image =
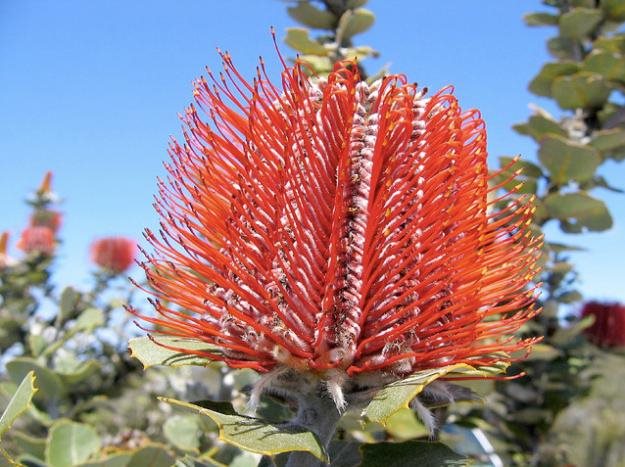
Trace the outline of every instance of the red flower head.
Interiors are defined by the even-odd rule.
[[[245,82],[225,53],[223,79],[198,79],[193,95],[209,119],[203,120],[196,106],[189,107],[185,115],[184,145],[172,141],[168,181],[160,181],[156,207],[162,221],[160,235],[147,230],[145,235],[156,251],[143,266],[154,292],[157,317],[141,317],[157,326],[162,334],[205,341],[209,350],[194,353],[238,367],[247,367],[263,372],[282,366],[323,376],[340,373],[346,379],[374,373],[401,377],[416,371],[459,363],[484,366],[509,359],[501,353],[527,349],[533,340],[516,341],[511,335],[536,313],[534,291],[527,287],[537,272],[536,260],[541,241],[529,232],[533,204],[522,198],[511,199],[503,211],[490,213],[489,182],[484,124],[478,111],[462,112],[449,87],[431,96],[401,75],[390,75],[370,85],[361,80],[354,62],[340,62],[326,78],[309,78],[299,65],[284,68],[281,89],[269,82],[262,64],[253,83]]]
[[[56,246],[54,231],[50,228],[45,226],[30,226],[23,231],[17,245],[17,247],[26,253],[30,253],[37,252],[49,255],[53,253]]]
[[[594,343],[603,347],[614,347],[625,346],[625,306],[618,303],[603,303],[592,301],[584,304],[581,314],[582,318],[590,316],[594,316],[594,323],[585,330],[587,337]]]
[[[91,246],[91,256],[94,263],[100,267],[113,273],[119,274],[127,270],[132,264],[135,258],[136,252],[136,242],[131,239],[123,237],[109,237],[94,241]]]
[[[50,228],[54,233],[58,232],[62,222],[62,214],[56,211],[46,210],[36,210],[32,215],[30,221],[30,226],[44,226]]]

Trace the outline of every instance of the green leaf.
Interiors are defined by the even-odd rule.
[[[49,400],[56,401],[66,394],[66,389],[58,375],[52,371],[39,365],[35,360],[24,357],[19,357],[9,361],[6,365],[6,370],[12,380],[17,383],[23,380],[29,372],[34,372],[36,378],[38,389],[40,389],[35,397],[36,400]]]
[[[145,446],[134,453],[130,459],[126,467],[143,467],[147,466],[154,467],[170,467],[174,464],[175,459],[169,451],[163,446],[154,444],[154,445]]]
[[[314,73],[323,75],[329,73],[333,68],[333,63],[330,57],[323,57],[315,55],[301,55],[299,59],[310,65]]]
[[[84,381],[94,374],[100,370],[101,366],[99,362],[95,360],[89,360],[80,363],[78,367],[72,372],[63,372],[57,371],[57,373],[65,385],[71,386],[80,383]]]
[[[601,21],[602,17],[602,13],[600,10],[589,8],[574,8],[563,14],[559,20],[560,32],[561,36],[576,39],[582,39],[584,38],[594,31]]]
[[[593,45],[595,50],[600,50],[604,51],[611,52],[625,53],[625,36],[621,35],[617,35],[615,36],[601,36],[595,41]],[[621,0],[616,0],[617,2],[622,3]]]
[[[554,56],[560,59],[565,60],[576,59],[579,49],[579,45],[577,41],[569,38],[557,36],[559,37],[550,38],[547,42],[547,47],[550,53]]]
[[[64,323],[68,320],[73,318],[76,313],[78,305],[81,299],[81,294],[72,287],[66,287],[62,292],[60,298],[59,313],[58,320],[60,324]]]
[[[568,327],[559,327],[550,340],[555,346],[561,347],[566,345],[573,339],[582,333],[584,330],[592,325],[594,321],[594,316],[587,316],[574,324]]]
[[[513,128],[521,134],[528,135],[538,142],[540,142],[544,137],[553,135],[566,137],[567,133],[560,125],[559,123],[552,119],[541,115],[534,115],[529,118],[527,123],[515,125]]]
[[[207,358],[168,349],[156,343],[156,342],[175,347],[187,349],[194,351],[214,351],[215,348],[204,342],[172,337],[155,337],[155,342],[147,337],[130,338],[129,345],[130,355],[140,361],[146,369],[153,366],[162,365],[176,367],[188,365],[208,366],[214,362]]]
[[[0,351],[6,349],[12,345],[20,340],[20,329],[22,325],[22,321],[13,317],[0,317]]]
[[[453,451],[444,444],[437,442],[433,443],[421,441],[407,441],[409,442],[397,443],[385,442],[373,444],[364,444],[361,448],[363,460],[362,467],[377,467],[381,466],[388,467],[438,467],[452,465],[466,465],[466,459]]]
[[[584,108],[584,109],[601,107],[609,97],[611,90],[606,81],[601,75],[595,73],[585,72],[581,72],[574,75],[556,77],[552,83],[551,92],[553,97],[563,109],[571,109]]]
[[[612,227],[612,219],[608,210],[604,203],[600,200],[591,197],[584,193],[570,193],[568,194],[553,194],[546,197],[544,203],[550,215],[555,218],[560,220],[567,221],[574,226],[585,227],[592,231],[603,231]],[[575,221],[571,223],[571,219]]]
[[[120,453],[112,454],[108,456],[101,459],[88,462],[80,464],[80,467],[126,467],[131,459],[133,452],[122,452]]]
[[[550,361],[562,355],[562,352],[558,349],[554,347],[547,344],[539,343],[532,346],[531,352],[528,356],[526,360],[529,361]]]
[[[105,318],[104,313],[102,310],[95,308],[88,308],[79,315],[71,329],[72,333],[93,331],[92,330],[105,324]]]
[[[551,96],[553,82],[558,77],[574,74],[579,70],[579,65],[574,62],[568,62],[547,63],[543,66],[540,71],[529,84],[529,90],[535,94],[542,96]]]
[[[522,170],[522,175],[529,177],[536,178],[540,178],[543,174],[541,168],[537,165],[531,162],[522,159],[518,159],[510,168],[510,173],[520,169]],[[501,168],[513,162],[514,158],[507,156],[500,156],[499,158]]]
[[[19,453],[26,453],[42,460],[45,458],[45,450],[47,439],[43,438],[34,437],[20,431],[15,431],[10,434],[12,439],[19,449]]]
[[[348,39],[369,29],[373,24],[375,20],[375,15],[367,9],[360,8],[353,10],[347,10],[339,20],[339,25],[336,32],[344,39]]]
[[[349,9],[355,9],[363,6],[369,1],[367,0],[347,0],[346,4],[346,8]]]
[[[505,371],[505,367],[498,369],[484,370],[486,369],[477,369],[465,364],[456,364],[444,367],[421,371],[416,373],[405,379],[391,383],[376,393],[373,399],[363,411],[362,414],[369,421],[378,423],[385,427],[388,425],[389,421],[393,415],[403,409],[410,408],[409,403],[422,392],[426,386],[439,378],[453,374],[459,374],[477,376],[483,376],[489,374]]]
[[[566,245],[561,243],[551,242],[547,242],[546,244],[549,249],[556,253],[560,253],[570,251],[587,251],[585,250],[587,249],[576,246]]]
[[[583,68],[586,71],[596,73],[610,80],[614,80],[625,81],[625,58],[619,53],[595,50],[584,59]]]
[[[297,451],[304,451],[308,452],[323,462],[328,462],[328,457],[323,446],[315,434],[303,428],[292,426],[278,426],[266,423],[258,419],[237,415],[225,414],[185,402],[167,398],[160,398],[164,402],[193,411],[209,418],[216,424],[219,430],[219,438],[223,441],[248,451],[271,456],[286,452]]]
[[[167,419],[163,426],[163,433],[167,440],[177,448],[183,451],[199,452],[200,443],[199,438],[201,434],[199,419],[197,415],[173,415]]]
[[[314,55],[325,56],[328,54],[328,50],[320,43],[310,38],[308,29],[303,28],[287,28],[287,34],[285,38],[286,44],[298,51],[304,54],[310,54]]]
[[[317,8],[310,3],[305,1],[306,2],[299,2],[296,6],[287,8],[287,11],[290,16],[297,21],[309,27],[319,29],[326,29],[333,30],[338,19],[331,13]]]
[[[534,26],[557,25],[560,16],[547,13],[539,12],[524,15],[523,19],[528,26]]]
[[[625,3],[621,0],[601,0],[601,6],[605,13],[608,19],[619,22],[625,21]]]
[[[79,423],[64,419],[57,422],[52,426],[48,435],[48,440],[46,448],[46,462],[52,467],[65,467],[78,465],[86,461],[100,450],[101,442],[96,430],[90,425]]]
[[[582,294],[579,291],[575,290],[571,290],[573,291],[568,291],[557,296],[555,299],[561,303],[569,304],[581,301],[583,298]]]
[[[0,438],[6,433],[14,422],[22,413],[26,411],[31,404],[32,399],[38,389],[35,386],[36,377],[35,372],[30,370],[23,378],[14,394],[13,394],[0,418]]]
[[[588,144],[600,151],[605,152],[611,151],[617,148],[625,146],[625,130],[618,128],[613,128],[615,129],[603,130],[594,132],[590,141]]]
[[[417,418],[413,410],[406,408],[404,408],[399,410],[389,417],[386,426],[386,431],[394,437],[392,438],[401,441],[428,436],[429,432],[421,422]]]
[[[580,144],[558,137],[549,137],[544,139],[540,147],[538,157],[542,164],[549,170],[552,183],[559,185],[565,185],[571,180],[575,180],[581,182],[591,179],[601,162],[601,158],[597,150],[589,146]]]

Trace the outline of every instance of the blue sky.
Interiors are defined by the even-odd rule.
[[[139,238],[143,228],[157,223],[151,205],[156,175],[162,175],[168,138],[181,132],[177,116],[191,100],[191,80],[204,72],[204,65],[219,68],[216,46],[229,50],[243,73],[251,77],[259,55],[264,56],[274,77],[279,70],[268,28],[273,24],[282,38],[286,27],[296,25],[286,14],[286,4],[278,0],[54,0],[1,0],[0,13],[0,230],[10,230],[14,242],[28,218],[28,209],[20,202],[38,183],[47,169],[55,172],[54,186],[64,199],[63,243],[55,277],[58,285],[85,285],[90,268],[87,245],[96,237],[119,234]],[[527,84],[547,58],[544,40],[554,33],[547,29],[527,28],[521,20],[524,13],[542,8],[538,0],[520,2],[448,0],[440,1],[370,0],[368,7],[377,14],[377,23],[369,32],[357,37],[358,43],[371,45],[383,53],[379,60],[365,62],[370,72],[389,62],[392,71],[408,74],[408,78],[434,90],[452,83],[464,108],[479,107],[487,122],[490,158],[519,153],[532,160],[537,150],[532,141],[513,132],[510,126],[527,118],[531,101],[557,114],[550,102],[528,94]],[[574,255],[581,275],[581,289],[587,297],[625,300],[625,289],[622,278],[625,205],[622,195],[597,190],[596,194],[607,202],[615,218],[615,227],[608,233],[561,237],[554,228],[547,229],[550,237],[586,247],[590,251]],[[625,164],[608,164],[602,171],[613,185],[625,187]]]

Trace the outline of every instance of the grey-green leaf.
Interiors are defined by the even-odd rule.
[[[568,62],[564,62],[548,63],[543,66],[540,71],[529,84],[529,90],[537,95],[546,96],[551,96],[551,90],[552,84],[557,77],[574,74],[579,70],[579,65],[574,62]]]
[[[339,24],[339,28],[341,36],[348,39],[369,29],[373,24],[375,20],[375,15],[367,9],[360,8],[353,10],[349,10],[342,15]]]
[[[60,420],[53,425],[49,432],[46,450],[46,462],[52,467],[64,467],[75,466],[86,461],[100,450],[101,442],[96,430],[92,426],[67,420]]]
[[[539,142],[546,136],[552,135],[561,136],[566,136],[567,134],[565,130],[561,127],[559,123],[554,120],[541,115],[534,115],[529,118],[527,123],[515,125],[513,128],[519,133],[531,136],[534,139]]]
[[[37,381],[37,385],[39,390],[36,396],[36,400],[57,400],[63,396],[66,392],[66,388],[57,374],[50,370],[38,364],[35,360],[24,357],[19,357],[9,361],[6,365],[6,369],[8,374],[15,383],[22,381],[29,372],[34,372]]]
[[[334,15],[328,11],[322,10],[317,8],[308,2],[304,1],[305,2],[298,2],[296,6],[287,8],[288,14],[297,21],[309,27],[319,29],[333,29],[335,26],[338,19]]]
[[[574,8],[560,16],[559,20],[560,32],[562,36],[577,39],[582,39],[590,34],[600,24],[602,17],[602,12],[599,10],[591,8]]]
[[[163,426],[163,433],[169,442],[177,448],[183,451],[198,452],[200,443],[199,437],[201,433],[199,419],[197,415],[193,414],[173,415],[167,419]]]
[[[147,337],[130,338],[129,345],[129,349],[131,356],[138,359],[146,369],[152,366],[162,365],[175,367],[187,365],[192,365],[205,366],[209,365],[213,362],[207,358],[178,351],[169,349],[158,344],[161,343],[168,346],[196,351],[209,351],[215,349],[208,344],[200,341],[196,341],[171,337],[155,337],[154,341]]]
[[[147,466],[154,467],[170,467],[174,464],[175,459],[169,451],[163,446],[153,444],[155,445],[149,445],[142,448],[135,452],[130,459],[126,467],[143,467]]]
[[[538,156],[543,165],[549,170],[552,183],[559,185],[563,185],[567,183],[571,180],[575,180],[581,182],[592,179],[598,166],[601,162],[601,158],[597,150],[587,145],[583,145],[558,137],[553,136],[544,139],[540,147]]]
[[[14,422],[22,413],[26,411],[31,404],[33,397],[37,391],[35,384],[36,378],[35,373],[32,369],[24,377],[9,401],[5,409],[0,417],[0,438],[6,433]]]
[[[308,54],[324,56],[328,54],[328,50],[320,43],[310,38],[308,29],[303,28],[287,28],[287,33],[285,41],[292,48],[303,54]]]
[[[297,451],[303,451],[308,452],[323,462],[328,462],[328,457],[323,446],[315,434],[303,428],[291,426],[282,426],[270,424],[258,419],[237,415],[225,414],[185,402],[167,398],[161,398],[164,402],[193,411],[212,420],[217,426],[219,430],[219,438],[223,441],[248,451],[271,456],[286,452]]]
[[[588,72],[581,72],[573,75],[565,76],[561,76],[554,79],[551,88],[551,94],[553,97],[563,109],[592,108],[601,107],[606,101],[610,95],[611,89],[607,82],[600,74]]]
[[[432,443],[423,441],[409,441],[401,443],[386,442],[371,444],[363,444],[361,448],[363,460],[362,467],[439,467],[451,465],[467,465],[464,457],[456,453],[444,444],[437,442]]]
[[[538,12],[538,13],[525,14],[523,19],[528,26],[535,26],[556,25],[558,24],[559,16],[553,14]]]
[[[549,213],[553,217],[570,223],[571,219],[575,220],[575,225],[583,226],[592,231],[603,231],[612,227],[612,218],[606,206],[602,201],[580,192],[581,193],[557,194],[551,194],[545,198],[544,203]]]

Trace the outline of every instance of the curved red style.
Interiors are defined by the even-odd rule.
[[[505,209],[491,212],[492,205],[503,200],[488,200],[489,182],[484,122],[477,111],[462,112],[449,87],[431,96],[401,75],[390,75],[370,85],[361,80],[354,62],[339,62],[327,78],[309,78],[299,65],[284,68],[281,88],[270,83],[262,64],[252,84],[241,77],[227,54],[223,54],[224,72],[217,80],[212,74],[195,82],[196,105],[191,105],[184,116],[184,143],[171,142],[167,181],[159,180],[155,206],[161,218],[161,232],[146,231],[146,238],[154,248],[143,266],[155,298],[156,317],[141,316],[165,335],[196,339],[209,344],[207,351],[178,350],[265,372],[279,365],[319,374],[340,369],[350,376],[382,371],[399,377],[419,370],[461,363],[484,365],[510,360],[506,353],[527,349],[535,340],[518,340],[512,335],[537,312],[531,282],[538,272],[536,261],[542,241],[528,230],[534,208],[530,199],[511,197]]]
[[[113,273],[118,274],[122,273],[128,269],[133,263],[136,255],[137,246],[135,241],[131,239],[123,237],[109,237],[95,240],[91,246],[91,256],[94,263],[100,267]]]

